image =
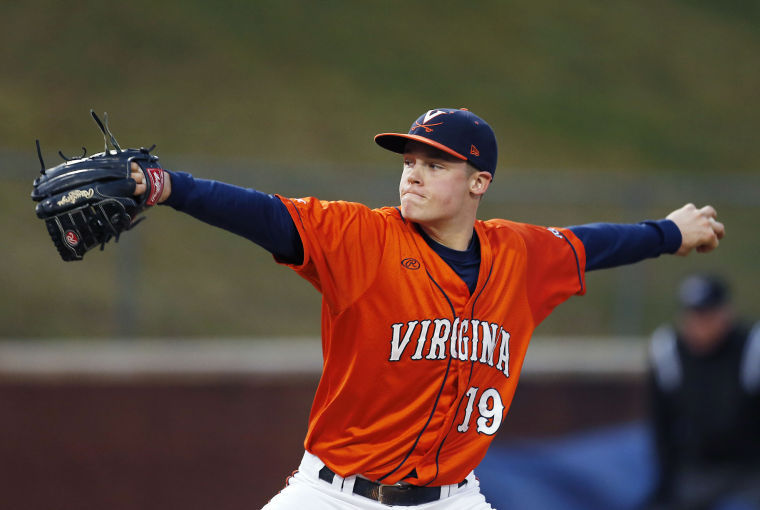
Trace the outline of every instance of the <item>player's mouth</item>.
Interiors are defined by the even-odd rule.
[[[422,194],[412,190],[406,190],[402,192],[401,197],[402,199],[406,197],[409,197],[424,198],[426,197]]]

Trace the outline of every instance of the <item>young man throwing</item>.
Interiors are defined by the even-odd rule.
[[[490,186],[497,166],[496,136],[485,121],[467,110],[440,108],[427,111],[414,122],[408,133],[383,133],[374,138],[380,146],[404,156],[399,188],[401,206],[372,209],[357,203],[319,201],[315,198],[291,199],[193,177],[185,173],[167,172],[162,202],[206,222],[252,239],[315,286],[322,295],[323,371],[310,414],[303,461],[285,489],[268,503],[267,510],[339,508],[383,509],[393,505],[424,508],[489,509],[473,473],[507,414],[532,332],[554,307],[573,295],[585,293],[585,271],[626,264],[667,253],[714,250],[725,231],[712,207],[683,206],[663,220],[626,225],[600,223],[567,228],[549,228],[496,219],[485,221],[475,219],[480,201]],[[135,172],[138,194],[145,190],[141,172]]]

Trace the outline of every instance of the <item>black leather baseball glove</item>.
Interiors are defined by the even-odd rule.
[[[44,220],[49,234],[64,261],[81,260],[86,252],[97,246],[103,248],[110,239],[118,240],[121,233],[132,228],[144,218],[136,219],[139,214],[148,207],[155,204],[163,192],[164,174],[158,162],[158,157],[149,153],[155,146],[148,149],[122,149],[109,130],[107,114],[105,126],[91,109],[91,114],[103,133],[105,140],[105,152],[85,156],[86,148],[80,158],[68,158],[59,151],[64,162],[54,167],[46,169],[37,140],[37,150],[42,168],[40,176],[34,180],[31,198],[38,203],[35,208],[37,216]],[[136,183],[130,176],[130,168],[133,161],[137,163],[146,176],[147,191],[141,196],[134,196]]]

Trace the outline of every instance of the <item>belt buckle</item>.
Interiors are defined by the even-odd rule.
[[[377,490],[377,502],[385,504],[397,504],[399,494],[398,491],[403,491],[411,489],[413,486],[409,484],[404,484],[399,482],[391,485],[385,484],[379,484]]]
[[[386,503],[387,501],[385,497],[386,493],[384,489],[385,489],[386,486],[382,484],[378,485],[377,500],[380,503]]]

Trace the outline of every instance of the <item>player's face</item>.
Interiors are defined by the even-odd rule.
[[[423,225],[433,225],[455,219],[462,215],[464,209],[471,207],[470,182],[472,174],[466,162],[423,144],[411,142],[407,145],[404,155],[403,170],[399,188],[400,195],[401,211],[405,218]]]

